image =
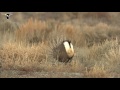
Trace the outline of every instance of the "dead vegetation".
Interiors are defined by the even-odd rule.
[[[25,77],[53,77],[51,78],[58,77],[68,77],[91,78],[107,78],[120,77],[120,69],[119,71],[120,63],[120,44],[119,46],[120,40],[119,42],[120,36],[120,32],[118,20],[119,13],[105,12],[95,12],[87,13],[89,12],[71,13],[62,13],[64,12],[59,13],[62,17],[59,19],[60,16],[56,13],[43,13],[38,13],[36,12],[34,17],[33,13],[26,13],[27,15],[26,17],[24,13],[18,13],[20,18],[16,18],[17,14],[15,14],[15,18],[11,19],[11,21],[8,21],[0,22],[1,26],[0,27],[0,64],[2,69],[0,73],[0,77],[24,77],[24,76],[21,75],[26,75]],[[66,64],[59,62],[53,58],[50,47],[52,47],[58,44],[65,39],[70,39],[72,42],[74,46],[75,51],[75,55],[71,63]],[[18,24],[14,23],[14,20],[19,22],[20,19],[20,24]],[[45,19],[38,18],[39,15]],[[33,16],[32,18],[31,19],[31,15]],[[45,16],[46,14],[46,18],[44,18]],[[9,71],[11,71],[11,75],[10,73]],[[110,21],[113,20],[113,22]],[[23,18],[28,18],[26,19]]]

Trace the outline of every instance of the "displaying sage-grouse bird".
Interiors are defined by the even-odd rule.
[[[66,62],[71,62],[72,59],[74,55],[74,51],[73,46],[70,40],[66,40],[64,41],[59,45],[54,48],[53,49],[53,57],[57,59],[58,61],[68,63]]]

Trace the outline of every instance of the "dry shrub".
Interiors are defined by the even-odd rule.
[[[46,45],[43,43],[42,43],[38,46],[32,45],[34,46],[29,47],[31,46],[25,46],[21,44],[15,43],[5,43],[0,51],[0,58],[2,61],[2,65],[4,69],[10,69],[8,68],[15,69],[20,69],[29,70],[33,70],[37,68],[38,66],[39,68],[39,64],[41,61],[46,59]]]
[[[66,38],[71,40],[74,44],[75,45],[79,47],[84,46],[91,46],[95,43],[101,43],[105,41],[107,39],[109,39],[109,32],[111,31],[111,27],[105,23],[99,23],[94,26],[90,26],[85,24],[83,28],[83,26],[80,26],[78,29],[76,26],[69,23],[62,23],[57,26],[57,30],[56,30],[58,34],[58,35],[62,35],[61,34],[65,36]]]
[[[58,35],[61,35],[67,39],[71,40],[72,42],[73,43],[75,44],[73,45],[80,46],[85,46],[86,43],[85,38],[82,32],[80,31],[82,30],[80,30],[76,27],[73,25],[69,23],[61,23],[58,25],[57,26],[56,33],[57,31]]]
[[[91,68],[90,69],[89,71],[86,67],[86,71],[84,77],[89,78],[108,78],[109,76],[109,75],[105,69],[104,70],[104,66],[101,66],[101,67],[97,65],[95,65]]]
[[[89,58],[92,58],[93,60],[93,58],[98,60],[99,58],[103,58],[106,52],[107,54],[111,48],[115,48],[114,49],[118,47],[118,43],[117,39],[115,40],[108,41],[107,39],[103,44],[96,45],[95,43],[91,48],[89,48],[90,51]]]
[[[119,60],[120,56],[120,46],[118,42],[118,41],[117,37],[116,40],[112,41],[110,42],[112,42],[111,45],[112,46],[106,54],[105,52],[105,61],[106,67],[109,72],[113,72],[119,74],[120,72],[119,67],[120,69],[120,58]]]
[[[117,27],[114,27],[114,28],[109,25],[105,23],[101,23],[103,22],[99,23],[94,26],[85,25],[83,28],[84,32],[83,30],[83,33],[82,33],[85,38],[85,40],[88,46],[92,46],[94,43],[98,43],[98,44],[106,42],[104,41],[108,39],[109,40],[110,40],[114,37],[115,39],[115,37],[120,35],[116,34],[120,32],[119,31]],[[113,34],[110,33],[113,32]]]
[[[18,27],[18,26],[15,22],[11,21],[7,20],[9,21],[6,21],[0,22],[0,33],[5,34],[3,33],[10,32],[14,32]]]
[[[74,43],[74,45],[81,47],[82,46],[91,46],[95,43],[102,43],[107,39],[109,39],[116,36],[116,35],[119,36],[119,31],[117,27],[113,28],[109,25],[105,23],[101,22],[93,26],[90,26],[86,24],[83,26],[85,27],[81,26],[78,28],[74,25],[69,23],[63,23],[58,21],[52,20],[45,21],[41,21],[30,19],[24,24],[25,25],[20,26],[19,30],[16,31],[16,39],[17,37],[16,41],[20,40],[21,41],[25,41],[30,43],[41,42],[45,42],[53,40],[51,39],[56,39],[58,37],[62,38],[69,39]],[[111,33],[112,31],[113,33],[113,34]],[[115,33],[114,31],[115,29]]]
[[[16,37],[17,39],[15,40],[25,41],[31,43],[38,42],[36,43],[41,42],[45,40],[46,40],[46,39],[49,34],[51,30],[49,29],[48,24],[44,21],[39,21],[35,19],[34,21],[31,17],[27,22],[19,27],[19,28],[16,32]]]
[[[41,62],[40,67],[40,69],[41,67],[43,71],[50,72],[48,71],[57,72],[67,72],[65,73],[70,72],[68,73],[72,72],[70,73],[74,72],[73,73],[77,72],[75,73],[79,72],[78,73],[82,72],[85,68],[84,67],[79,61],[80,60],[74,60],[70,63],[65,64],[65,63],[58,62],[58,61],[52,58],[46,58],[49,60],[43,61]]]
[[[107,69],[107,71],[111,70],[110,67],[113,66],[113,63],[110,63],[106,58],[106,57],[108,54],[107,53],[113,48],[114,49],[118,48],[118,42],[113,40],[110,41],[106,40],[103,44],[99,44],[98,46],[98,44],[94,44],[92,47],[88,48],[84,48],[85,51],[84,52],[80,50],[83,50],[81,49],[80,48],[78,52],[77,50],[77,56],[80,61],[85,68],[86,66],[88,70],[89,69],[93,68],[95,64],[100,65],[104,65],[106,71]],[[109,59],[109,56],[108,57]]]
[[[71,24],[68,23],[64,24],[66,23],[62,23],[57,26],[57,31],[60,32],[64,33],[67,37],[72,38],[75,36],[75,31],[76,31],[74,26]]]
[[[88,12],[84,13],[83,17],[86,18],[91,18],[89,17],[94,18],[101,19],[110,20],[111,16],[110,16],[109,12]]]

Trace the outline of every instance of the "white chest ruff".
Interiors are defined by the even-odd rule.
[[[69,44],[68,42],[65,42],[63,43],[66,51],[68,55],[68,56],[72,57],[74,55],[74,51],[72,43]]]

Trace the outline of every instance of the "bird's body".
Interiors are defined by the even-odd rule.
[[[67,62],[71,61],[74,55],[74,51],[73,46],[71,42],[72,41],[66,40],[64,41],[59,45],[53,49],[53,57],[57,59],[58,61],[67,63]]]

